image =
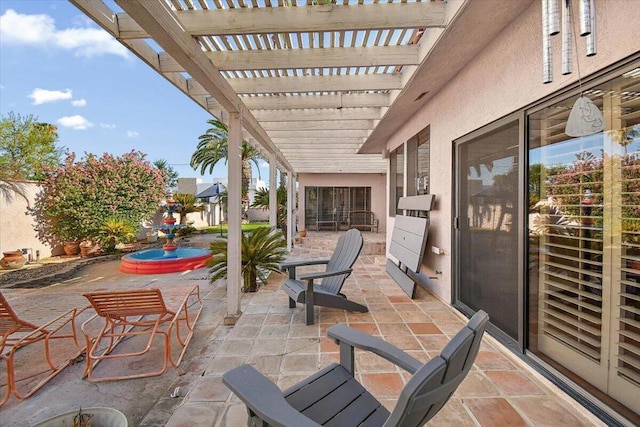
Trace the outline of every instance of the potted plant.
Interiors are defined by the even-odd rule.
[[[279,272],[279,263],[285,259],[286,253],[286,242],[281,232],[274,228],[260,227],[248,233],[243,233],[241,245],[242,255],[242,263],[241,272],[243,276],[242,292],[254,292],[258,290],[257,279],[266,284],[269,271]],[[210,248],[213,255],[206,263],[210,274],[209,278],[210,282],[227,277],[227,252],[228,244],[227,239],[212,241]]]
[[[128,422],[126,416],[121,412],[113,408],[105,407],[88,407],[58,415],[47,419],[34,425],[34,427],[50,427],[67,426],[88,427],[92,426],[97,427],[105,426],[114,427],[128,427]]]
[[[82,240],[79,245],[80,250],[80,254],[82,258],[90,257],[91,256],[95,255],[96,251],[99,250],[99,245],[95,242],[93,240],[87,239]]]
[[[98,240],[105,250],[107,252],[114,252],[117,244],[128,243],[134,240],[136,236],[136,227],[128,220],[115,217],[107,218],[100,228],[99,233]]]

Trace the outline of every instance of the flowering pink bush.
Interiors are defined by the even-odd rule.
[[[164,193],[164,174],[147,161],[143,153],[133,151],[118,157],[108,154],[98,157],[92,154],[86,154],[84,159],[77,161],[74,153],[68,154],[62,166],[54,170],[46,170],[46,176],[31,212],[36,218],[35,228],[41,241],[52,244],[73,240],[94,239],[99,235],[99,230],[108,218],[120,218],[137,224],[154,213]]]

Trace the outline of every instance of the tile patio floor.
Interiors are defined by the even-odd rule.
[[[130,287],[152,287],[167,288],[178,284],[199,284],[204,300],[205,308],[185,360],[178,369],[171,369],[160,377],[93,384],[79,378],[82,368],[81,364],[71,366],[30,399],[20,402],[12,398],[0,411],[0,426],[28,426],[55,413],[73,410],[77,406],[113,406],[128,416],[130,426],[246,426],[246,408],[222,383],[221,374],[243,363],[252,363],[284,389],[338,358],[338,348],[326,336],[326,330],[331,324],[344,323],[385,339],[421,360],[427,360],[435,355],[465,322],[457,312],[424,290],[420,290],[416,299],[410,300],[384,271],[385,257],[381,255],[362,254],[356,264],[355,271],[342,289],[349,298],[368,305],[370,313],[354,314],[334,309],[316,308],[316,325],[304,325],[304,307],[289,309],[286,295],[278,289],[283,277],[275,277],[257,293],[244,295],[241,302],[243,314],[235,326],[223,326],[225,287],[223,283],[208,284],[205,269],[187,273],[152,276],[131,276],[117,272],[117,263],[111,262],[90,267],[80,272],[79,277],[64,283],[36,290],[2,290],[10,301],[27,319],[35,301],[43,308],[61,312],[63,307],[85,305],[80,293],[88,290]],[[429,424],[436,426],[580,426],[603,425],[595,417],[508,352],[492,338],[486,335],[473,369],[449,403]],[[405,372],[380,358],[366,353],[356,353],[357,377],[391,410],[403,385],[409,377]],[[297,246],[290,256],[298,258],[325,257],[331,254],[336,234],[310,232],[303,244]],[[176,387],[180,387],[179,398],[168,397]]]

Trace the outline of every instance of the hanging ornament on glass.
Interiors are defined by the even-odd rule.
[[[565,132],[568,136],[575,137],[586,136],[600,132],[604,129],[605,123],[602,113],[598,107],[586,96],[580,96],[576,101],[573,106],[566,124]]]
[[[543,83],[553,82],[551,48],[551,36],[558,34],[558,24],[559,18],[558,1],[561,1],[562,25],[562,75],[572,74],[573,68],[573,55],[574,47],[577,55],[577,40],[571,5],[572,0],[541,0],[542,5]],[[571,137],[585,136],[601,132],[606,125],[601,110],[582,92],[582,87],[579,58],[576,57],[580,94],[573,106],[566,124],[565,133]],[[578,0],[580,36],[587,37],[587,56],[592,56],[596,54],[596,15],[595,0]]]

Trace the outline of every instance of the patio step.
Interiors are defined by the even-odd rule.
[[[327,236],[328,237],[320,236],[308,236],[302,239],[301,246],[309,250],[321,250],[325,249],[329,251],[336,245],[339,234]],[[367,239],[368,235],[364,234],[364,242],[361,255],[386,255],[386,241],[372,241]],[[300,238],[297,238],[297,244],[300,244]]]

